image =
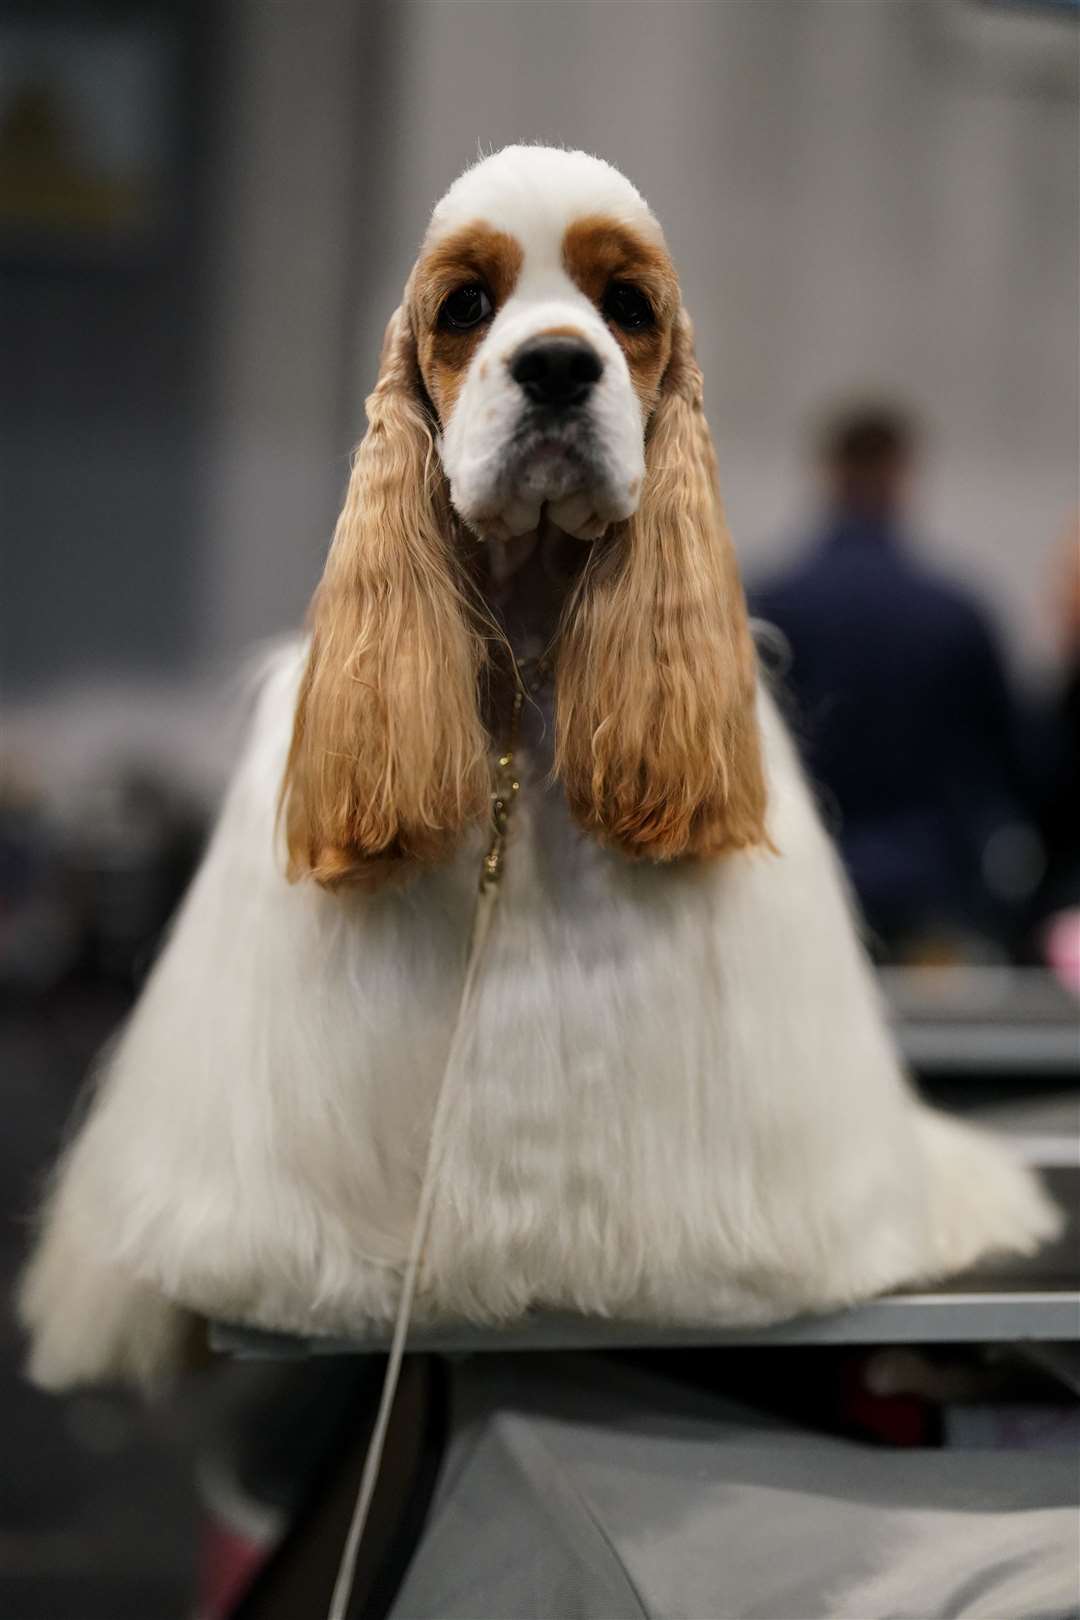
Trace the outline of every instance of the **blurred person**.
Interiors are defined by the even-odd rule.
[[[1049,716],[1052,762],[1042,816],[1042,833],[1046,850],[1046,872],[1035,902],[1040,952],[1063,981],[1080,992],[1080,514],[1075,515],[1066,530],[1060,564],[1055,567],[1051,590],[1063,668],[1062,678]]]
[[[826,423],[818,446],[825,495],[823,515],[796,562],[750,595],[753,611],[782,631],[791,656],[786,676],[796,708],[796,728],[879,952],[900,957],[981,954],[1011,941],[1021,906],[1040,870],[1038,838],[1031,827],[1013,696],[993,630],[974,598],[930,567],[913,546],[907,506],[922,436],[913,418],[895,406],[864,404],[837,414]]]

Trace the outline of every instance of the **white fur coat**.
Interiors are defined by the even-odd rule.
[[[1055,1215],[1035,1181],[996,1142],[919,1104],[899,1070],[834,857],[771,701],[760,699],[774,846],[707,864],[651,867],[603,850],[572,827],[560,789],[547,785],[543,747],[525,764],[501,892],[455,1070],[416,1314],[505,1320],[533,1306],[736,1325],[833,1307],[965,1267],[992,1250],[1028,1251],[1055,1229]],[[286,883],[274,815],[304,652],[295,647],[276,658],[213,842],[142,998],[106,1063],[91,1112],[61,1165],[21,1296],[36,1379],[52,1387],[119,1373],[153,1378],[174,1355],[185,1311],[277,1329],[345,1334],[393,1316],[434,1110],[461,996],[483,844],[480,830],[449,866],[373,898]]]

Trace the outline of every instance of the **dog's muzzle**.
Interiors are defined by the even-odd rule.
[[[593,311],[559,303],[500,316],[476,356],[440,444],[455,509],[481,538],[504,540],[534,531],[544,515],[560,529],[581,539],[594,539],[635,510],[643,472],[643,425],[641,413],[623,353]]]

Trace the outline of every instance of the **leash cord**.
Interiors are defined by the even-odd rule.
[[[438,1151],[452,1093],[449,1077],[456,1066],[466,1030],[466,1018],[489,930],[498,891],[495,882],[485,882],[480,888],[463,991],[434,1114],[409,1254],[403,1278],[377,1415],[367,1451],[356,1501],[342,1555],[326,1620],[346,1620],[358,1553],[374,1494],[399,1379],[435,1189]]]
[[[520,786],[515,774],[515,757],[521,714],[527,691],[515,664],[516,683],[512,701],[510,733],[506,750],[499,756],[492,794],[491,840],[483,864],[461,998],[436,1101],[411,1243],[403,1278],[377,1414],[326,1620],[346,1620],[358,1554],[379,1474],[390,1419],[397,1390],[435,1190],[439,1151],[453,1090],[450,1079],[458,1064],[467,1028],[466,1015],[470,1007],[497,900],[503,867],[510,814]],[[542,680],[547,672],[546,658],[536,664],[537,679]]]

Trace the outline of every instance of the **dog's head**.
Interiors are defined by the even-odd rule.
[[[637,511],[644,472],[644,434],[671,350],[679,289],[659,228],[639,196],[619,174],[583,154],[515,148],[464,174],[437,208],[410,285],[411,311],[422,375],[442,426],[441,456],[455,509],[479,536],[508,537],[535,530],[545,502],[551,519],[567,533],[592,540]]]
[[[582,153],[514,146],[467,170],[439,203],[384,343],[378,384],[368,403],[369,422],[314,607],[312,647],[298,706],[285,786],[291,876],[372,882],[395,866],[443,859],[489,802],[489,744],[477,700],[486,647],[461,579],[461,547],[530,533],[544,519],[594,547],[565,610],[557,647],[555,765],[580,824],[627,854],[658,859],[716,855],[763,839],[764,791],[754,710],[755,671],[741,588],[722,513],[689,323],[659,225],[636,190],[610,166]]]

